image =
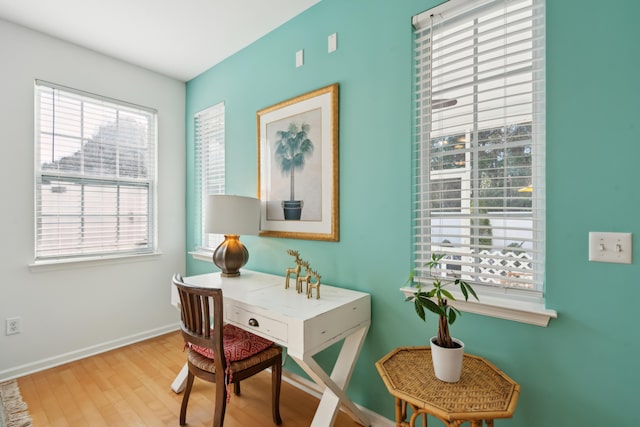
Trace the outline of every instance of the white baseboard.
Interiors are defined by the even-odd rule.
[[[283,369],[282,374],[283,380],[297,388],[311,395],[320,399],[322,395],[322,391],[318,385],[311,381],[298,375]],[[369,419],[371,427],[395,427],[395,422],[387,418],[360,405],[356,404],[356,405]]]
[[[6,381],[44,370],[101,353],[158,336],[175,331],[179,329],[179,323],[174,323],[168,325],[106,342],[67,353],[59,355],[0,371],[0,382]]]

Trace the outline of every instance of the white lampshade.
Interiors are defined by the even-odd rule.
[[[249,197],[230,195],[209,195],[207,199],[205,225],[205,229],[206,233],[245,235],[257,235],[259,231],[260,219],[260,200]]]

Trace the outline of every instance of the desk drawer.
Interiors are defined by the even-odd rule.
[[[287,345],[287,340],[288,332],[286,323],[246,310],[242,307],[231,305],[226,309],[226,316],[229,321],[247,330],[256,332],[258,334],[275,341],[280,344]]]

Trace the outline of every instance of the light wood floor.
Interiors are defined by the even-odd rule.
[[[54,426],[58,427],[113,426],[121,427],[148,426],[166,426],[177,427],[182,394],[177,395],[170,388],[171,383],[185,362],[182,336],[176,332],[20,378],[18,382],[24,400],[27,404],[35,427]],[[226,412],[225,427],[272,426],[271,411],[270,373],[264,372],[242,382],[242,396],[232,396]],[[309,427],[319,400],[283,381],[281,395],[281,414],[284,427]],[[215,393],[213,385],[196,378],[190,399],[187,414],[187,425],[193,427],[212,426]],[[352,427],[360,426],[341,411],[335,423],[335,427]]]

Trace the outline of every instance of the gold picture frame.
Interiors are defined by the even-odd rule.
[[[339,220],[338,105],[339,85],[335,83],[257,111],[258,173],[258,197],[261,201],[261,214],[260,235],[264,236],[314,240],[339,241]]]

